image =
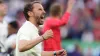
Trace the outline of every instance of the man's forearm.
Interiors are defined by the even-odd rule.
[[[20,40],[19,43],[19,51],[22,52],[30,49],[39,43],[43,41],[43,38],[41,37],[39,37],[33,40],[27,41],[29,40]]]
[[[68,4],[66,12],[67,11],[69,13],[71,13],[73,7],[75,2],[75,0],[68,0]]]

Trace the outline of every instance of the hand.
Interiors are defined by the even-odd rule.
[[[63,50],[56,51],[56,55],[59,56],[67,56],[67,54],[66,50],[62,49]]]
[[[48,30],[42,35],[45,40],[49,38],[53,37],[53,31],[52,30]]]
[[[67,12],[71,13],[69,12],[71,12],[76,0],[68,0],[68,3]]]

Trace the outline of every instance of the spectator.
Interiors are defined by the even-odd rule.
[[[100,41],[100,5],[99,3],[96,9],[96,14],[95,18],[93,22],[93,30],[94,36],[96,41]]]
[[[7,23],[4,19],[4,18],[7,13],[7,7],[5,3],[1,0],[0,1],[0,44],[2,44],[3,48],[2,46],[3,49],[0,51],[4,52],[5,50],[3,47],[4,47],[3,44],[4,46],[4,41],[5,41],[7,37],[7,32],[8,34],[7,29]]]
[[[77,44],[75,44],[75,49],[73,53],[72,52],[72,56],[83,56],[81,47]]]
[[[8,53],[10,53],[14,50],[12,46],[14,42],[16,42],[17,35],[16,34],[18,30],[18,25],[16,21],[13,21],[9,23],[8,26],[8,37],[6,41],[5,42],[5,46],[7,50]],[[14,54],[14,53],[13,52],[13,54]]]

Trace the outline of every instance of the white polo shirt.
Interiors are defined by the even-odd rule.
[[[41,56],[42,47],[41,43],[38,44],[29,50],[28,50],[24,52],[19,52],[18,47],[18,41],[21,40],[31,40],[39,37],[39,35],[37,27],[30,22],[28,21],[27,20],[19,30],[17,34],[16,45],[16,56]]]

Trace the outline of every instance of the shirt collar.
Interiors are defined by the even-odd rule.
[[[37,27],[29,21],[25,21],[35,28],[36,31],[39,31]]]

